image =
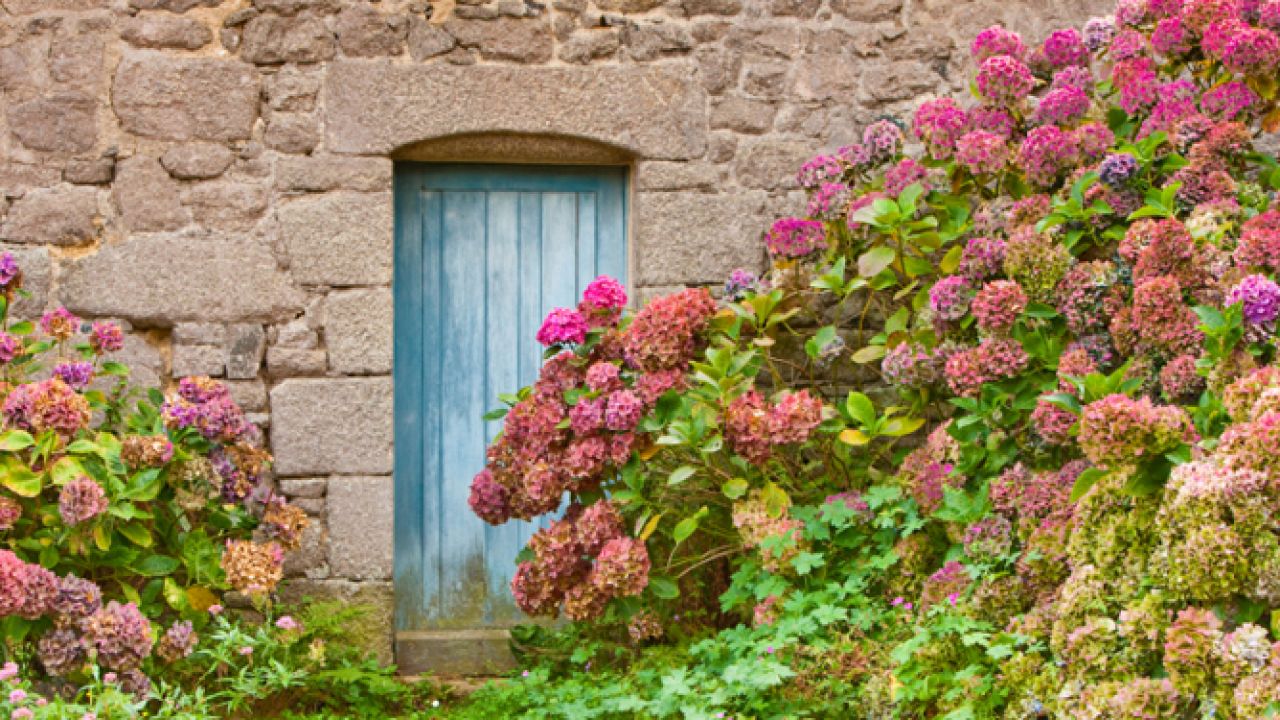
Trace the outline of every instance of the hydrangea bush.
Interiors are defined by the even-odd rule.
[[[205,378],[184,378],[166,395],[155,389],[140,397],[127,384],[128,369],[109,357],[124,347],[122,328],[107,322],[86,323],[62,307],[45,313],[37,322],[13,321],[5,311],[21,291],[22,274],[9,253],[0,258],[0,570],[0,656],[76,685],[100,670],[110,674],[125,691],[144,699],[150,686],[149,672],[190,654],[208,613],[229,590],[265,599],[281,579],[284,553],[297,547],[308,517],[271,492],[265,480],[271,457],[261,446],[260,436],[221,383]]]
[[[766,277],[735,271],[718,302],[700,288],[661,298],[631,316],[616,281],[598,279],[578,307],[554,310],[539,334],[549,356],[538,383],[509,398],[506,426],[473,486],[472,507],[489,523],[559,512],[557,520],[533,537],[511,588],[525,612],[630,627],[636,644],[690,631],[690,597],[719,596],[710,621],[731,628],[690,648],[687,667],[637,673],[597,691],[592,708],[601,716],[858,711],[863,717],[1258,718],[1280,713],[1280,373],[1276,353],[1280,298],[1280,164],[1255,143],[1279,127],[1280,3],[1274,0],[1122,0],[1113,13],[1033,44],[1001,26],[982,31],[970,46],[976,73],[971,99],[931,99],[903,124],[887,118],[866,127],[860,142],[807,161],[796,177],[809,196],[805,216],[780,219],[762,237],[772,262]],[[880,392],[837,391],[874,373]]]

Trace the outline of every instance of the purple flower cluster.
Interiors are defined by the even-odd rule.
[[[243,412],[231,397],[228,388],[223,384],[207,377],[190,377],[180,380],[177,395],[171,395],[161,407],[161,412],[167,426],[173,429],[194,428],[207,439],[223,442],[233,442],[249,438],[253,431],[252,425],[245,418]]]
[[[1099,167],[1099,180],[1112,188],[1119,189],[1125,187],[1136,175],[1139,168],[1136,158],[1127,153],[1114,153],[1106,156]]]
[[[1264,275],[1254,274],[1246,277],[1231,289],[1227,297],[1227,304],[1242,303],[1244,317],[1251,339],[1260,340],[1275,333],[1276,320],[1280,315],[1280,285]]]
[[[94,377],[94,364],[87,362],[65,362],[57,365],[53,368],[53,374],[73,389],[82,390],[87,387]]]

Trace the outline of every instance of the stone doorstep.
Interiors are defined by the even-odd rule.
[[[505,674],[516,667],[515,657],[510,652],[508,631],[503,629],[463,629],[465,630],[409,631],[396,632],[395,651],[398,670],[402,676],[426,673],[437,675],[472,676],[493,676]]]

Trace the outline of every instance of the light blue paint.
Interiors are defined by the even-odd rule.
[[[500,422],[484,422],[481,415],[497,405],[496,396],[535,381],[543,352],[533,337],[544,315],[553,307],[575,305],[583,289],[596,275],[609,274],[626,281],[626,173],[625,168],[414,164],[401,164],[396,172],[395,361],[396,494],[395,576],[398,630],[505,626],[522,620],[511,601],[509,587],[516,556],[536,527],[516,521],[496,528],[480,521],[466,505],[471,479],[484,465],[484,446],[501,428]]]

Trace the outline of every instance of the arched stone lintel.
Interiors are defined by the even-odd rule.
[[[497,163],[577,164],[598,165],[629,165],[636,158],[624,149],[582,138],[520,133],[470,133],[426,140],[399,148],[392,153],[392,159],[399,161]]]
[[[687,160],[703,156],[707,143],[706,92],[681,69],[658,66],[555,67],[529,66],[471,66],[463,68],[433,64],[403,64],[390,61],[346,60],[330,64],[324,91],[328,147],[338,153],[388,156],[425,140],[452,136],[486,134],[527,135],[580,138],[623,150],[636,159]]]

